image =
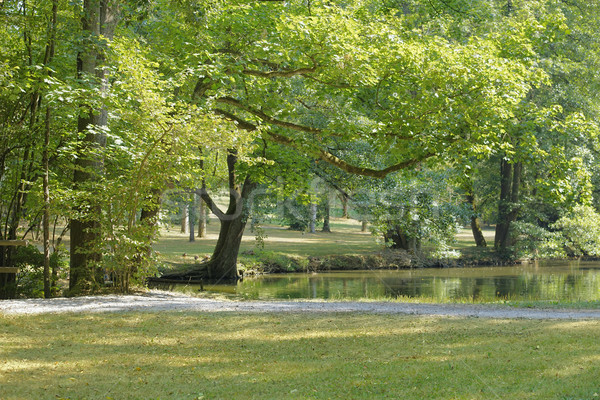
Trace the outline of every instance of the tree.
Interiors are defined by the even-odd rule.
[[[191,80],[185,85],[190,101],[235,124],[261,141],[286,146],[309,158],[325,161],[349,173],[381,178],[438,155],[450,158],[466,153],[474,155],[488,154],[501,140],[496,131],[533,85],[543,82],[543,73],[525,62],[506,58],[496,37],[472,36],[467,41],[424,34],[424,27],[414,28],[414,19],[377,3],[336,5],[314,4],[310,6],[275,2],[252,2],[234,1],[221,4],[185,3],[185,9],[165,6],[153,24],[179,34],[176,41],[162,46],[175,50],[181,58],[177,59]],[[376,163],[360,160],[353,164],[342,158],[339,148],[360,141],[380,157]],[[174,22],[176,17],[182,21],[197,21],[194,25]],[[228,165],[230,175],[239,166]],[[236,244],[228,252],[236,252]],[[220,243],[235,242],[220,239]]]
[[[82,111],[78,120],[78,132],[83,138],[78,149],[79,155],[76,161],[73,181],[76,190],[85,193],[86,198],[82,198],[77,206],[76,216],[70,220],[71,233],[70,248],[70,273],[69,286],[72,291],[86,290],[98,284],[104,277],[99,265],[102,257],[98,248],[102,239],[100,218],[101,210],[100,205],[93,199],[98,192],[97,182],[102,179],[103,163],[103,152],[107,141],[108,109],[101,103],[101,99],[96,98],[96,103],[84,102],[81,106]],[[77,67],[78,77],[87,83],[91,91],[96,90],[100,97],[106,96],[108,89],[108,69],[105,64],[105,47],[113,38],[118,19],[118,2],[103,0],[87,0],[83,2],[82,17],[82,37],[81,48],[77,57]]]

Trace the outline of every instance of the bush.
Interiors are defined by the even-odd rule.
[[[558,230],[562,235],[564,248],[569,256],[600,256],[600,215],[592,206],[576,206],[573,210],[553,224],[552,228]]]
[[[36,298],[40,298],[44,296],[44,285],[43,276],[44,254],[32,245],[17,248],[12,258],[12,265],[19,268],[16,281],[16,293],[18,297]],[[64,260],[60,252],[53,252],[50,257],[50,269],[60,270]]]
[[[535,224],[524,222],[516,222],[512,224],[513,236],[518,238],[514,246],[510,248],[511,254],[508,255],[508,258],[529,258],[533,259],[544,258],[564,258],[566,255],[563,244],[563,238],[560,232],[555,232],[547,230]]]

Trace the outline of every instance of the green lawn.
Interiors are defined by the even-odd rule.
[[[72,314],[29,316],[0,316],[0,399],[296,399],[596,399],[600,390],[600,343],[597,339],[600,321],[547,321],[440,318],[394,315],[337,314],[277,314],[177,313]]]
[[[266,235],[264,250],[292,256],[306,257],[311,256],[322,256],[336,254],[368,254],[381,249],[381,245],[377,244],[373,235],[369,232],[362,233],[360,221],[339,218],[333,219],[331,225],[332,233],[318,232],[314,234],[289,230],[278,225],[268,224],[261,227]],[[218,235],[219,223],[213,219],[207,227],[208,233],[206,238],[198,238],[193,242],[189,242],[189,235],[181,233],[177,227],[162,231],[160,240],[154,246],[163,259],[176,262],[189,262],[195,256],[203,256],[210,255],[215,246]],[[255,235],[247,228],[244,235],[241,247],[241,252],[256,249]],[[185,259],[182,254],[186,254]]]

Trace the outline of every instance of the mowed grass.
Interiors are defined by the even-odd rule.
[[[0,398],[4,400],[23,399],[463,399],[595,399],[600,391],[600,360],[599,321],[548,321],[441,318],[393,315],[338,314],[259,314],[161,312],[155,313],[71,314],[28,316],[0,316]]]
[[[324,233],[319,231],[314,234],[290,230],[274,224],[267,224],[260,226],[264,233],[264,250],[291,256],[305,257],[312,256],[323,256],[341,254],[347,255],[366,254],[381,250],[382,246],[377,243],[373,235],[369,232],[361,232],[361,223],[353,219],[333,218],[331,225],[332,233]],[[179,227],[172,227],[168,230],[162,230],[160,239],[154,246],[164,260],[179,262],[190,262],[194,256],[202,257],[212,254],[218,237],[219,221],[213,218],[207,226],[207,238],[196,238],[194,242],[189,242],[189,234],[181,233]],[[256,236],[248,226],[244,234],[240,250],[242,254],[246,251],[257,249]]]

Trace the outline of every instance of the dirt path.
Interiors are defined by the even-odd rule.
[[[236,301],[205,299],[158,291],[151,291],[147,294],[120,296],[116,295],[69,298],[6,300],[0,300],[0,314],[30,314],[61,313],[149,311],[153,312],[166,311],[231,312],[266,312],[270,313],[285,312],[311,312],[315,313],[338,312],[401,314],[440,316],[493,318],[556,319],[600,319],[600,310],[558,310],[507,308],[490,305],[444,304],[423,304],[384,302],[336,302],[314,301]]]

